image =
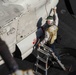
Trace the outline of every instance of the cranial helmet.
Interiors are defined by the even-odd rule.
[[[46,22],[48,25],[52,25],[54,20],[53,21],[53,16],[49,16],[46,18]]]

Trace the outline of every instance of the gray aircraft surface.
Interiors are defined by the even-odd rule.
[[[36,39],[37,24],[40,19],[42,18],[42,25],[44,24],[46,19],[49,14],[51,9],[53,8],[58,4],[59,0],[0,0],[0,38],[6,42],[7,46],[8,46],[11,53],[11,55],[14,51],[15,53],[16,45],[17,45],[20,50],[22,59],[24,59],[32,53],[33,49],[34,43]],[[3,62],[1,58],[0,59],[0,64],[4,63]]]

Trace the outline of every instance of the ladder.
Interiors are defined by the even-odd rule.
[[[36,75],[48,75],[48,70],[50,67],[49,62],[48,64],[49,58],[52,62],[51,57],[53,57],[54,58],[64,71],[65,70],[67,69],[65,67],[57,57],[53,51],[52,49],[45,45],[44,44],[43,48],[40,48],[40,46],[37,50],[37,60],[35,66],[36,66],[36,70],[35,71]],[[44,74],[40,73],[38,70],[38,68],[44,71]],[[42,64],[39,63],[42,62],[45,64],[43,67]],[[44,57],[43,58],[43,56],[44,56]]]

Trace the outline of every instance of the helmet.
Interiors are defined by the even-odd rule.
[[[46,18],[46,22],[48,25],[52,25],[54,20],[53,21],[53,16],[49,16]]]

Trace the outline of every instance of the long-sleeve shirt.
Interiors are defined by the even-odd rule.
[[[59,21],[57,12],[55,12],[55,25],[58,26]]]
[[[54,13],[53,9],[50,14],[50,16],[54,16],[55,14],[55,25],[58,26],[59,21],[57,12]]]

